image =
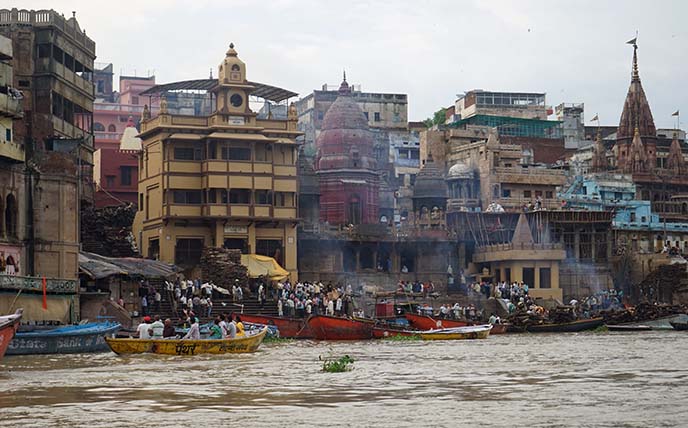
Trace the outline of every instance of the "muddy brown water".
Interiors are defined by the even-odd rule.
[[[0,363],[0,426],[17,427],[268,427],[316,426],[323,427],[395,427],[522,426],[647,427],[688,426],[688,332],[667,331],[631,333],[526,334],[493,336],[486,340],[413,342],[374,341],[344,343],[304,341],[266,344],[253,355],[180,357],[144,356],[120,357],[111,353],[52,356],[5,357]],[[355,359],[354,370],[346,373],[322,373],[319,356],[350,354]]]

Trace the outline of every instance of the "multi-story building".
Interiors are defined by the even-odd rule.
[[[468,92],[458,98],[455,102],[453,116],[448,120],[451,122],[466,120],[476,116],[487,116],[542,120],[546,120],[548,115],[548,110],[545,100],[545,93],[532,93],[498,92],[486,91],[477,89]]]
[[[95,139],[94,168],[94,181],[96,186],[95,205],[99,207],[127,203],[138,204],[138,150],[140,150],[140,141],[136,143],[135,135],[130,135],[123,141],[125,132],[137,131],[144,106],[150,99],[139,94],[155,86],[155,77],[120,76],[118,93],[112,90],[111,63],[99,71],[98,83],[104,90],[94,104],[94,135]],[[157,100],[149,108],[155,113],[158,107]],[[106,80],[109,75],[110,81]]]
[[[12,122],[2,119],[3,141],[0,145],[0,192],[2,196],[2,230],[0,244],[3,260],[0,278],[0,306],[8,310],[23,306],[25,320],[54,320],[65,322],[78,320],[79,306],[77,285],[80,211],[82,204],[92,201],[91,174],[93,140],[91,136],[93,92],[91,77],[96,44],[84,34],[74,16],[68,19],[52,10],[31,11],[1,9],[0,14],[0,34],[3,56],[0,101],[3,118],[13,118]],[[46,279],[48,309],[43,309],[39,292],[42,288],[42,278]],[[27,291],[18,295],[16,290]]]
[[[295,105],[290,105],[287,120],[259,119],[249,106],[249,96],[256,96],[279,103],[297,94],[282,89],[248,81],[245,63],[239,59],[233,45],[231,45],[219,67],[218,78],[174,83],[154,87],[141,95],[163,95],[171,90],[197,89],[207,91],[208,104],[214,107],[211,115],[189,115],[171,114],[165,97],[161,97],[159,113],[155,118],[145,108],[141,123],[142,152],[139,168],[139,209],[133,227],[139,248],[144,256],[178,264],[190,268],[197,266],[204,246],[232,248],[273,257],[296,278],[297,272],[296,226],[298,222],[297,169],[297,117]]]

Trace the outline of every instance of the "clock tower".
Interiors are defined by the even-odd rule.
[[[246,79],[246,66],[244,62],[239,59],[233,43],[231,43],[224,59],[218,68],[218,84],[212,91],[216,97],[216,114],[224,115],[228,115],[227,120],[230,124],[235,124],[239,121],[246,123],[250,120],[247,116],[252,117],[256,115],[249,108],[248,96],[254,88]]]

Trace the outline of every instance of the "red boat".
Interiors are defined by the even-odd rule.
[[[441,319],[436,319],[426,315],[419,315],[411,313],[405,313],[405,316],[411,326],[416,329],[421,330],[428,330],[445,328],[464,327],[470,325],[468,322],[464,321]]]
[[[504,334],[506,333],[508,328],[508,324],[494,324],[493,323],[491,331],[490,329],[490,335],[499,334]]]
[[[272,325],[276,326],[279,331],[280,337],[287,338],[293,338],[308,339],[313,338],[313,334],[306,320],[302,318],[289,318],[273,316],[242,314],[237,314],[244,321],[257,324]]]
[[[366,321],[320,315],[309,317],[308,323],[315,338],[321,340],[362,340],[371,339],[373,335],[374,320]]]
[[[19,323],[21,319],[23,310],[19,309],[12,315],[0,316],[0,359],[2,359],[19,326]]]

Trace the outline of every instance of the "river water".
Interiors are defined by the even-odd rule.
[[[6,357],[0,363],[0,426],[23,427],[225,427],[281,427],[304,426],[337,427],[397,427],[518,426],[647,427],[688,426],[688,332],[664,332],[495,335],[486,340],[417,342],[376,341],[345,343],[304,341],[264,344],[256,354],[221,356],[169,357],[150,355],[122,358],[111,353],[56,356]],[[355,360],[353,371],[343,373],[322,373],[319,356],[350,354]]]

